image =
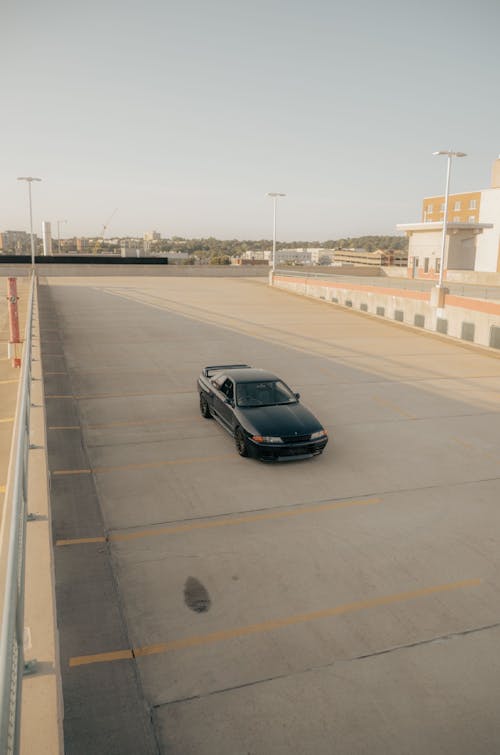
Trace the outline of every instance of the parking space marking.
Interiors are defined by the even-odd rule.
[[[12,379],[0,380],[0,385],[18,383],[18,378],[14,378],[16,379]]]
[[[87,429],[95,430],[102,429],[109,429],[117,427],[147,427],[157,425],[192,422],[198,424],[206,423],[204,419],[200,418],[182,417],[184,418],[170,418],[130,421],[121,421],[105,423],[100,423],[84,425]],[[81,428],[81,425],[76,426],[48,426],[47,430],[77,430]]]
[[[87,394],[60,394],[46,395],[45,399],[57,399],[62,400],[66,399],[83,400],[95,400],[121,398],[147,397],[186,394],[194,394],[197,392],[193,390],[177,390],[173,391],[161,391],[141,392],[119,393]]]
[[[214,644],[224,641],[257,634],[261,634],[292,626],[353,613],[372,608],[381,607],[466,588],[479,586],[482,579],[469,579],[456,582],[362,600],[304,614],[300,614],[236,628],[218,631],[203,635],[194,635],[172,641],[110,653],[106,653],[73,657],[69,659],[69,666],[74,667],[123,659],[137,658]]]
[[[107,538],[104,536],[99,536],[97,537],[77,538],[73,539],[61,540],[56,541],[55,546],[77,545],[86,544],[103,543],[107,542]]]
[[[104,429],[116,427],[134,427],[166,424],[173,423],[182,423],[189,422],[204,423],[207,421],[200,417],[181,417],[179,418],[168,418],[147,420],[125,421],[121,421],[106,423],[88,424],[86,428],[93,429]]]
[[[382,399],[378,396],[374,396],[373,400],[380,405],[386,408],[388,408],[397,413],[409,419],[417,419],[416,415],[410,413],[406,411],[401,408],[396,404],[386,399]]]
[[[204,463],[227,459],[238,460],[239,458],[236,454],[231,453],[214,456],[202,457],[195,457],[171,460],[163,460],[152,462],[135,463],[104,467],[96,467],[93,469],[55,470],[50,473],[55,476],[66,475],[91,474],[89,473],[102,474],[119,471],[150,469],[179,464],[187,464]]]
[[[85,474],[91,474],[93,470],[84,468],[80,469],[56,470],[52,471],[49,473],[54,476],[76,475]]]
[[[14,421],[14,417],[6,417],[8,418],[4,418],[0,419],[0,423],[9,423]]]
[[[310,513],[316,513],[358,506],[366,506],[381,503],[382,498],[373,498],[339,501],[302,506],[283,510],[262,512],[231,517],[227,516],[209,520],[193,521],[189,523],[136,531],[128,533],[110,534],[107,539],[111,542],[123,542],[153,536],[178,534],[191,531],[233,526],[261,521],[282,519]],[[96,538],[56,540],[56,546],[64,546],[84,543],[103,542],[107,538]]]
[[[119,660],[133,660],[133,650],[127,649],[126,650],[116,651],[93,655],[71,658],[69,662],[70,667],[87,664],[109,662]]]
[[[6,489],[6,486],[4,485],[0,485],[0,493],[5,493]]]
[[[77,426],[50,426],[47,428],[49,431],[53,431],[58,430],[58,431],[73,430],[80,430],[80,425],[75,425]]]

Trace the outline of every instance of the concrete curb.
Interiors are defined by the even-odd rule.
[[[21,738],[21,755],[63,755],[63,745],[61,676],[60,672],[56,622],[50,503],[48,477],[45,411],[38,311],[38,296],[36,296],[33,330],[33,355],[35,359],[32,366],[32,405],[30,419],[30,440],[33,447],[29,453],[28,512],[36,515],[36,520],[27,523],[26,550],[25,637],[25,660],[37,659],[35,674],[24,677],[22,689]]]

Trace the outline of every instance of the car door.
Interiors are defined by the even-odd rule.
[[[233,410],[234,406],[234,394],[235,396],[234,384],[231,378],[225,377],[218,387],[214,403],[214,407],[219,418],[228,429],[232,430],[233,426],[233,420],[234,414]]]

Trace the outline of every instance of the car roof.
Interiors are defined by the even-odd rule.
[[[257,368],[245,368],[239,369],[221,370],[211,377],[212,379],[217,378],[221,375],[225,375],[233,379],[236,383],[253,382],[259,382],[263,380],[278,380],[279,378],[274,374],[265,370]]]

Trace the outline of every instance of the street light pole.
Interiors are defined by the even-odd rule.
[[[447,155],[447,168],[446,175],[445,198],[441,250],[438,288],[441,289],[443,285],[444,264],[448,219],[449,189],[450,184],[451,164],[452,157],[465,157],[466,153],[447,150],[442,150],[431,153],[435,156],[442,155]]]
[[[273,239],[272,262],[271,274],[274,276],[276,264],[276,225],[277,203],[278,198],[287,196],[283,193],[274,192],[270,192],[266,195],[273,198]]]
[[[61,250],[60,233],[60,224],[63,223],[67,223],[67,220],[57,220],[56,223],[57,223],[58,241],[58,254],[61,254]]]
[[[31,250],[31,254],[32,268],[35,264],[35,245],[33,232],[32,211],[31,184],[34,181],[41,181],[42,179],[34,177],[20,177],[16,180],[25,181],[28,183],[29,206],[30,222],[30,228]]]

